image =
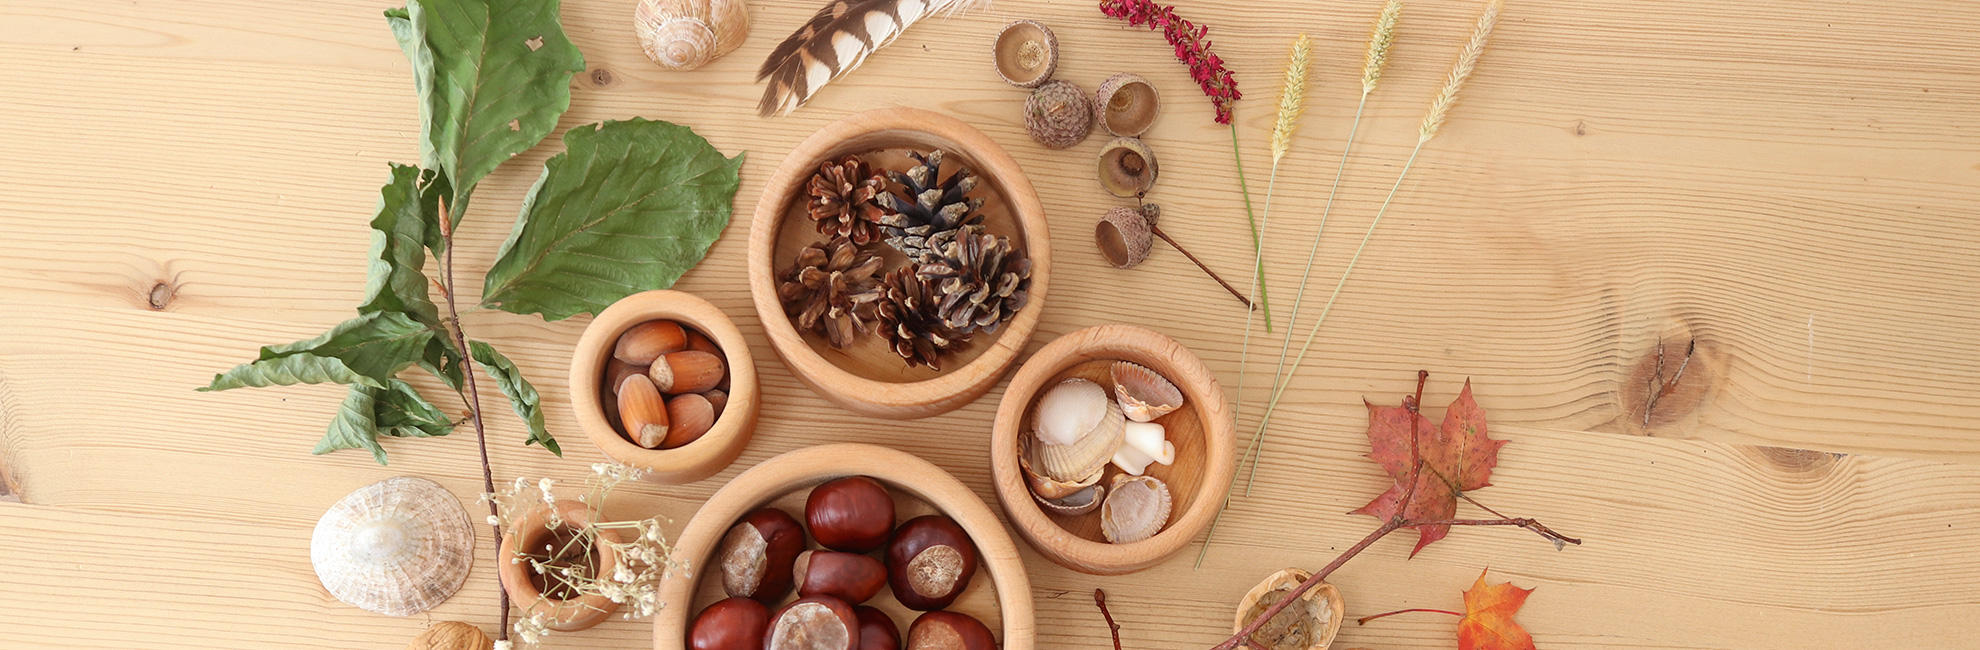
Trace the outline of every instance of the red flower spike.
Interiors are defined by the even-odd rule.
[[[1215,122],[1228,125],[1232,119],[1231,104],[1241,98],[1233,74],[1224,67],[1222,60],[1209,50],[1212,44],[1207,38],[1208,28],[1174,16],[1174,7],[1155,4],[1150,0],[1102,0],[1098,5],[1104,15],[1126,21],[1132,26],[1147,26],[1151,29],[1163,31],[1166,39],[1174,45],[1175,56],[1189,67],[1192,80],[1198,83],[1206,96],[1212,99],[1216,114]]]

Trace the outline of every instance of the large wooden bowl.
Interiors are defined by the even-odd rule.
[[[995,491],[1013,527],[1041,554],[1062,565],[1081,572],[1105,575],[1130,573],[1153,566],[1179,553],[1210,524],[1234,472],[1234,424],[1220,385],[1200,359],[1176,340],[1144,327],[1112,324],[1087,328],[1063,336],[1040,349],[1014,375],[1001,400],[994,424],[990,453]],[[1098,511],[1074,517],[1045,512],[1034,500],[1018,465],[1019,437],[1032,429],[1032,408],[1045,389],[1071,377],[1082,377],[1109,386],[1108,369],[1115,361],[1128,361],[1147,367],[1178,385],[1185,397],[1184,407],[1159,419],[1178,455],[1171,466],[1150,465],[1146,473],[1169,485],[1174,503],[1168,526],[1151,538],[1127,544],[1109,544],[1099,530]],[[1103,485],[1121,470],[1110,465]]]
[[[937,511],[954,519],[972,539],[980,555],[980,570],[962,597],[947,609],[976,616],[999,635],[1001,650],[1034,650],[1035,634],[1031,590],[1019,551],[995,515],[977,495],[948,473],[909,453],[871,445],[843,443],[802,448],[771,458],[737,476],[705,502],[680,535],[675,546],[678,557],[689,563],[691,574],[667,578],[659,594],[664,607],[654,618],[654,649],[679,650],[685,648],[689,622],[701,609],[723,597],[720,577],[705,570],[725,532],[746,513],[764,506],[780,507],[802,521],[804,499],[812,486],[843,476],[865,475],[883,482],[895,496],[898,521]],[[886,611],[905,632],[914,615],[884,593],[867,603]]]
[[[892,108],[861,112],[830,124],[800,143],[776,169],[757,203],[750,231],[748,266],[750,287],[758,315],[775,350],[798,378],[822,396],[863,415],[894,419],[913,419],[945,413],[979,397],[997,382],[1029,341],[1044,308],[1051,265],[1049,233],[1042,204],[1016,161],[984,133],[951,117],[920,109]],[[805,211],[805,186],[822,162],[849,154],[867,156],[870,163],[905,170],[909,160],[900,150],[945,150],[944,177],[962,163],[983,178],[974,195],[983,196],[986,231],[1019,241],[1033,264],[1028,304],[993,334],[979,334],[967,349],[945,360],[942,372],[908,367],[872,334],[847,350],[831,349],[819,335],[798,332],[776,293],[777,282],[802,246],[823,240]],[[885,252],[891,267],[905,258],[878,242],[870,248]]]
[[[648,479],[667,484],[680,484],[701,480],[726,468],[746,447],[756,424],[760,404],[759,389],[752,355],[743,334],[720,309],[693,294],[669,290],[653,290],[626,296],[597,315],[584,331],[575,347],[570,369],[570,399],[581,430],[605,455],[622,463],[648,470]],[[606,420],[601,395],[604,368],[621,334],[634,325],[654,319],[671,319],[709,336],[722,350],[728,367],[730,383],[728,403],[711,429],[700,438],[674,449],[646,449],[627,440]]]

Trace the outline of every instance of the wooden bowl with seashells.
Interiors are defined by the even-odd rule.
[[[954,118],[922,109],[888,108],[858,113],[828,125],[796,146],[769,178],[756,206],[749,235],[749,284],[758,315],[775,350],[798,379],[838,405],[865,415],[893,419],[921,418],[948,412],[981,396],[1010,368],[1036,328],[1047,295],[1051,249],[1043,205],[1018,163],[984,133]],[[979,283],[998,285],[985,292],[953,291],[954,276],[908,282],[929,259],[954,260],[948,245],[959,242],[958,232],[989,243],[970,250],[979,267],[997,267]],[[968,295],[977,312],[933,308],[942,295]],[[807,289],[814,280],[847,284],[842,291]],[[825,304],[826,296],[857,295],[849,304]],[[864,206],[856,219],[852,209],[836,210],[839,204]],[[963,222],[937,225],[931,235],[928,225],[944,218]],[[929,188],[918,193],[909,180]],[[816,209],[819,195],[832,197]]]
[[[1200,359],[1176,340],[1144,327],[1114,324],[1086,328],[1063,336],[1040,349],[1014,375],[1000,403],[994,423],[990,452],[995,490],[1011,524],[1040,553],[1067,568],[1106,576],[1140,571],[1174,556],[1209,525],[1234,472],[1235,435],[1221,386]]]
[[[703,504],[676,539],[676,557],[688,563],[689,572],[670,576],[660,585],[660,599],[664,606],[653,618],[653,641],[655,650],[685,650],[692,621],[699,613],[725,598],[724,576],[718,552],[726,535],[748,514],[767,506],[805,520],[807,500],[817,486],[845,477],[863,476],[878,480],[894,502],[896,524],[928,514],[944,514],[962,528],[974,546],[980,564],[959,596],[939,609],[971,616],[990,628],[1000,650],[1034,650],[1036,638],[1031,587],[1018,548],[992,510],[972,490],[945,471],[913,455],[898,450],[866,444],[840,443],[802,448],[768,459],[736,476]],[[907,639],[908,624],[920,613],[902,605],[888,588],[863,603],[884,612]],[[789,603],[797,596],[785,593],[778,602]],[[814,533],[807,547],[817,547]]]

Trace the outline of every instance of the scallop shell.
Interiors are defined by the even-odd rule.
[[[1091,431],[1106,417],[1107,390],[1094,382],[1079,378],[1072,378],[1055,385],[1040,398],[1035,411],[1034,426],[1042,441],[1051,444],[1072,444]]]
[[[311,561],[323,586],[339,600],[366,610],[394,616],[411,616],[441,603],[461,588],[472,567],[474,536],[468,514],[454,495],[433,481],[415,477],[394,477],[360,488],[337,502],[320,518],[311,538]]]
[[[1116,362],[1110,370],[1115,395],[1128,418],[1138,422],[1149,422],[1180,408],[1184,402],[1184,396],[1174,384],[1159,374],[1145,367],[1129,362]]]
[[[1103,468],[1123,441],[1126,421],[1122,407],[1113,401],[1105,401],[1105,413],[1098,423],[1071,444],[1056,445],[1042,442],[1034,449],[1037,455],[1037,467],[1045,476],[1064,481],[1085,477]]]
[[[1148,476],[1132,476],[1116,475],[1100,509],[1102,534],[1112,543],[1123,544],[1144,540],[1154,536],[1165,526],[1171,513],[1172,501],[1168,488],[1162,481]]]
[[[1048,499],[1033,493],[1034,498],[1044,510],[1057,514],[1067,516],[1076,516],[1091,512],[1099,507],[1106,492],[1106,487],[1095,484],[1076,491],[1064,497],[1056,499]]]
[[[1035,454],[1032,448],[1034,444],[1028,435],[1020,440],[1019,461],[1021,470],[1034,496],[1045,499],[1061,499],[1088,487],[1096,486],[1104,475],[1104,467],[1078,480],[1066,481],[1058,480],[1041,474],[1034,470],[1033,458]]]

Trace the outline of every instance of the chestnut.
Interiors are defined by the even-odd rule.
[[[855,650],[860,644],[860,627],[852,606],[837,598],[825,595],[815,595],[801,598],[779,609],[772,617],[764,635],[763,650]]]
[[[998,646],[991,632],[983,623],[968,615],[944,610],[925,612],[911,624],[907,637],[906,650],[995,650]]]
[[[793,568],[793,578],[798,595],[805,596],[822,594],[830,595],[854,604],[862,603],[874,597],[888,581],[888,572],[881,562],[865,555],[833,551],[808,550],[798,555]]]
[[[732,597],[752,598],[767,604],[774,604],[784,596],[791,587],[793,562],[805,545],[805,531],[792,516],[776,508],[763,508],[748,513],[724,535],[714,561],[720,569],[725,592]]]
[[[939,610],[948,607],[968,586],[978,563],[978,555],[967,533],[950,517],[939,515],[927,515],[906,521],[896,531],[885,553],[889,584],[896,598],[907,608],[923,611]]]
[[[695,617],[689,633],[689,650],[761,650],[765,631],[769,622],[769,610],[763,603],[747,598],[732,597],[713,603]]]
[[[860,642],[858,650],[902,650],[902,641],[897,624],[884,612],[876,608],[867,606],[856,606],[854,610],[860,629]]]
[[[895,505],[885,487],[877,480],[863,476],[853,476],[824,483],[813,489],[806,500],[805,517],[812,537],[827,548],[843,552],[864,553],[878,549],[886,543],[895,522]]]

